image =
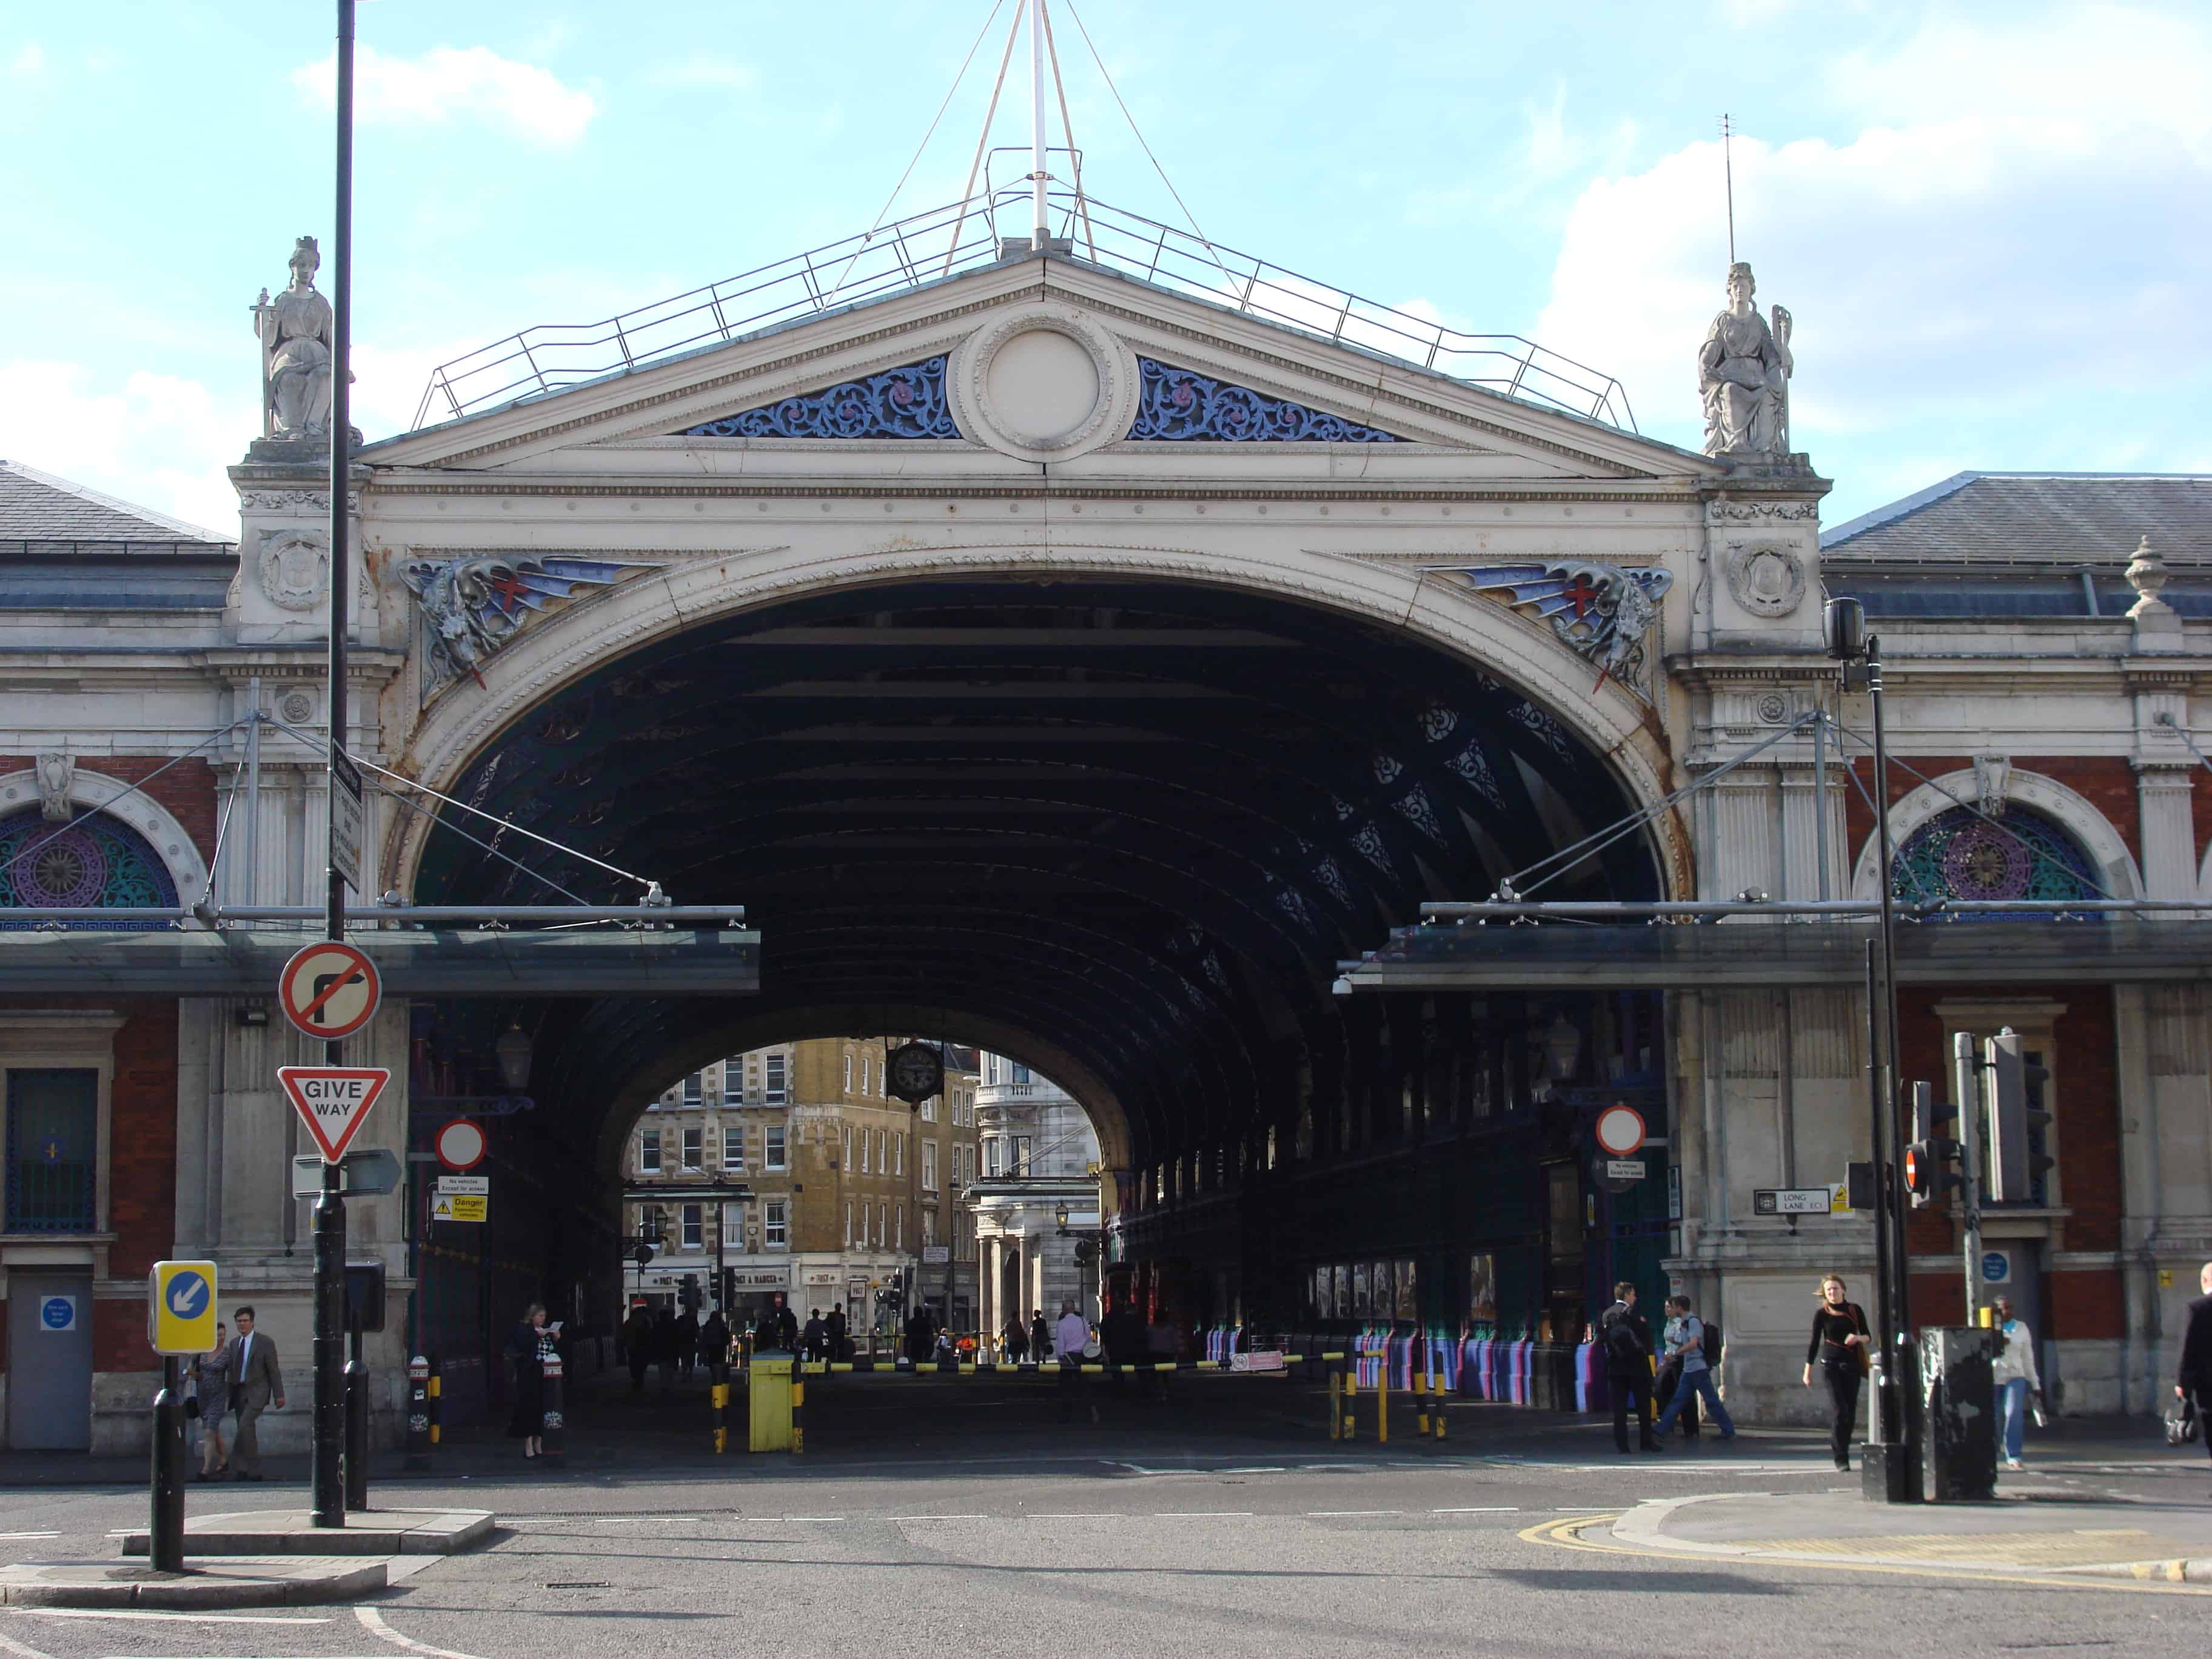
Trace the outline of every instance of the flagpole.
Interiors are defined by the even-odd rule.
[[[1044,20],[1045,0],[1030,0],[1030,33],[1032,93],[1032,149],[1033,249],[1041,252],[1048,246],[1047,155],[1047,131],[1044,80],[1046,56]]]

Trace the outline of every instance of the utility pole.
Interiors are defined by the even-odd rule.
[[[350,259],[355,0],[337,0],[335,189],[332,272],[333,351],[330,428],[329,611],[326,781],[331,816],[334,819],[348,726],[347,629],[350,580],[349,556]],[[339,1163],[325,1160],[313,1218],[314,1274],[313,1341],[313,1395],[311,1470],[312,1522],[316,1528],[344,1527],[344,1273],[346,1222]],[[345,883],[334,853],[326,846],[325,937],[341,942],[346,933]],[[343,1044],[334,1040],[325,1044],[327,1065],[343,1065]]]
[[[1032,118],[1032,164],[1031,179],[1033,210],[1032,249],[1042,252],[1048,246],[1047,124],[1045,100],[1046,31],[1044,11],[1046,0],[1030,0],[1029,26],[1031,64]]]
[[[1980,1188],[1986,1122],[1981,1073],[1974,1052],[1972,1035],[1961,1030],[1954,1035],[1953,1085],[1957,1104],[1960,1182],[1960,1195],[1966,1297],[1964,1325],[1974,1326],[1982,1298]]]

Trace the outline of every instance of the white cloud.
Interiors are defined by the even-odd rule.
[[[237,533],[238,500],[225,472],[262,429],[252,395],[221,398],[199,381],[139,371],[120,383],[102,383],[82,364],[57,360],[20,359],[0,363],[0,454],[234,538]]]
[[[538,145],[558,148],[578,143],[599,107],[590,93],[568,86],[547,70],[501,57],[487,47],[435,47],[416,59],[388,56],[364,46],[357,49],[356,65],[356,113],[360,121],[416,125],[440,125],[459,118],[472,118]],[[296,69],[292,77],[295,86],[325,108],[335,106],[335,56]]]
[[[759,72],[751,65],[709,56],[693,56],[681,63],[666,65],[654,70],[652,78],[661,85],[708,87],[742,90],[755,88],[759,82]]]
[[[35,42],[26,44],[9,58],[9,66],[10,72],[15,75],[27,77],[40,73],[45,66],[46,58],[42,48]]]
[[[1780,301],[1798,319],[1792,436],[1820,465],[1880,440],[1889,453],[1971,454],[1978,465],[2054,465],[2052,455],[2018,456],[2022,443],[2064,447],[2076,465],[2159,465],[2154,412],[2161,400],[2203,400],[2212,325],[2193,297],[2212,270],[2212,223],[2197,210],[2212,187],[2212,115],[2191,89],[2212,78],[2212,33],[2200,21],[2109,9],[1990,32],[1936,23],[1882,53],[1856,53],[1833,68],[1830,91],[1860,130],[1846,141],[1738,139],[1735,149],[1737,249],[1758,270],[1762,307]],[[1700,435],[1692,354],[1720,301],[1727,252],[1720,145],[1707,140],[1633,173],[1595,179],[1570,212],[1537,339],[1626,381],[1644,430],[1694,447]]]

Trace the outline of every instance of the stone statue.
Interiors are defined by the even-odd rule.
[[[1706,426],[1704,450],[1709,456],[1788,454],[1788,385],[1795,365],[1790,345],[1793,319],[1781,306],[1773,307],[1771,327],[1753,305],[1755,285],[1750,264],[1740,262],[1731,266],[1728,278],[1729,306],[1715,317],[1698,354],[1698,371]]]
[[[299,237],[290,260],[292,284],[272,302],[265,288],[253,308],[255,328],[263,347],[264,437],[290,438],[327,437],[330,425],[334,350],[334,314],[330,302],[313,286],[320,256],[315,238]]]

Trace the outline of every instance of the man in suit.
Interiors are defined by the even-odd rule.
[[[1637,1416],[1642,1451],[1662,1451],[1666,1447],[1654,1434],[1652,1389],[1652,1344],[1648,1323],[1634,1311],[1638,1293],[1634,1284],[1625,1280],[1615,1285],[1616,1301],[1601,1319],[1601,1339],[1605,1353],[1608,1389],[1613,1404],[1613,1431],[1619,1452],[1629,1453],[1628,1419],[1632,1411]]]
[[[254,1311],[250,1305],[235,1309],[233,1319],[238,1333],[232,1344],[230,1373],[234,1399],[240,1401],[231,1457],[237,1480],[259,1481],[263,1477],[258,1441],[257,1426],[259,1415],[272,1403],[281,1410],[286,1403],[278,1355],[273,1341],[256,1331]]]
[[[2206,1262],[2200,1272],[2200,1287],[2203,1294],[2190,1303],[2175,1392],[2177,1398],[2194,1399],[2208,1452],[2212,1452],[2212,1262]]]

